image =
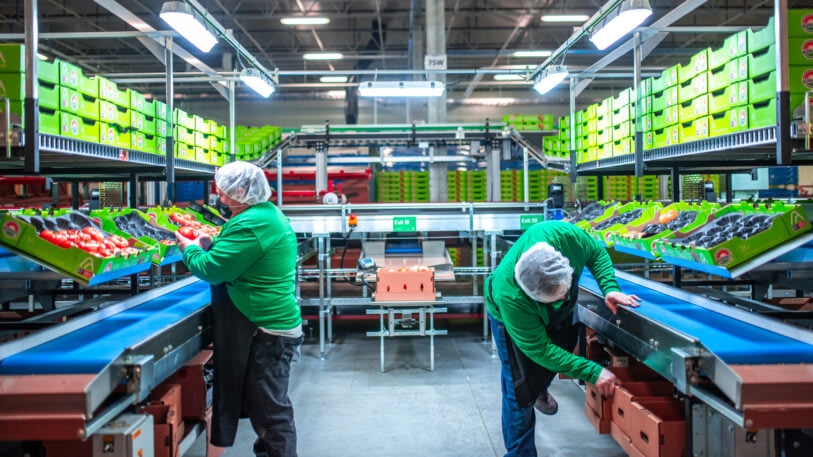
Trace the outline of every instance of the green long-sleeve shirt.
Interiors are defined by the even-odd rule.
[[[236,306],[245,316],[259,327],[271,330],[283,331],[290,330],[301,324],[301,313],[295,295],[295,282],[297,251],[296,237],[287,219],[279,209],[268,201],[250,207],[232,218],[224,225],[207,252],[196,246],[190,246],[184,251],[183,258],[185,264],[194,275],[212,284],[226,283],[229,296]]]
[[[578,294],[578,281],[583,270],[586,266],[595,278],[604,294],[620,290],[613,271],[611,259],[605,249],[582,229],[563,221],[549,221],[533,225],[520,237],[507,253],[493,273],[486,279],[486,301],[489,313],[503,324],[518,348],[537,364],[553,372],[565,374],[591,383],[596,382],[602,370],[602,366],[574,354],[551,343],[548,333],[549,329],[569,325]],[[565,300],[547,304],[533,300],[522,291],[514,277],[514,267],[520,256],[533,245],[542,241],[546,242],[568,259],[574,271],[571,289]]]

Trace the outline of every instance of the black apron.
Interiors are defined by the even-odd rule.
[[[521,350],[515,344],[509,333],[505,330],[505,338],[514,391],[518,406],[524,408],[532,406],[540,394],[546,393],[548,388],[556,374],[534,362]],[[551,324],[547,330],[551,343],[571,351],[577,341],[579,326],[573,325],[572,312],[575,302],[571,287],[571,294],[567,297],[568,301],[555,314],[551,308]],[[498,307],[493,298],[492,284],[490,280],[488,285],[491,302]],[[550,306],[545,304],[539,304],[543,306]]]
[[[234,442],[243,407],[244,380],[252,339],[258,327],[237,309],[229,297],[225,284],[211,285],[211,300],[214,322],[213,328],[214,338],[213,356],[214,360],[213,401],[213,412],[210,443],[219,447],[231,447]]]

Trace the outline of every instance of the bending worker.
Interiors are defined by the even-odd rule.
[[[254,455],[266,457],[297,457],[297,440],[293,408],[288,395],[291,361],[303,339],[301,314],[295,294],[295,277],[297,254],[297,240],[289,222],[280,210],[268,201],[271,191],[264,172],[253,164],[237,161],[221,167],[215,175],[218,196],[232,214],[215,240],[203,235],[193,240],[175,234],[185,262],[191,273],[212,284],[212,305],[214,317],[214,356],[213,417],[209,442],[216,446],[225,447],[233,445],[241,413],[247,414],[258,437],[254,444]]]
[[[535,407],[544,414],[554,415],[559,406],[547,390],[555,375],[561,373],[594,384],[603,396],[612,396],[615,385],[622,384],[612,372],[594,362],[571,353],[577,344],[578,326],[573,324],[573,314],[578,294],[578,281],[583,270],[586,266],[596,279],[605,297],[605,305],[615,314],[619,305],[638,307],[638,297],[622,294],[614,274],[611,260],[605,249],[582,229],[563,221],[549,221],[533,225],[517,240],[485,283],[486,300],[495,342],[501,362],[502,430],[508,457],[528,457],[537,455],[534,441]]]

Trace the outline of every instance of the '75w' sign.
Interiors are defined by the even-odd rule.
[[[447,55],[426,55],[424,58],[424,70],[447,70]]]

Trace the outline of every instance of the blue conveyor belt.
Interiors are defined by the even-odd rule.
[[[142,341],[157,331],[171,326],[210,303],[210,291],[209,284],[203,281],[197,281],[70,333],[9,357],[0,361],[0,375],[49,374],[88,374],[99,373],[127,349]]]
[[[634,312],[697,339],[709,350],[727,364],[782,364],[813,363],[813,345],[779,334],[763,328],[662,293],[622,279],[618,278],[619,285],[624,293],[637,295],[641,300],[641,305]],[[598,285],[589,272],[585,270],[580,281],[580,286],[592,292],[601,295]]]

